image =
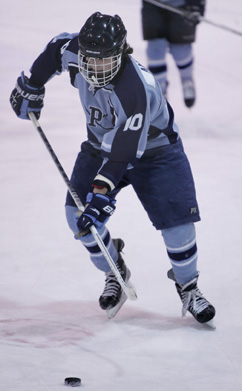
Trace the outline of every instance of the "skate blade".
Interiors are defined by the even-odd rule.
[[[110,309],[106,310],[107,317],[108,319],[112,319],[119,311],[124,304],[127,300],[127,297],[125,293],[123,292],[121,296],[120,300],[117,305]]]
[[[215,330],[216,328],[216,326],[213,319],[205,323],[204,324],[204,325],[211,329]]]

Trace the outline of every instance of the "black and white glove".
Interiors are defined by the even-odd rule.
[[[43,107],[44,103],[45,87],[36,87],[29,84],[29,79],[24,75],[23,71],[18,79],[15,87],[10,96],[10,103],[17,116],[22,119],[29,119],[28,112],[34,112],[37,119],[40,117],[40,112]]]
[[[187,17],[187,18],[191,23],[196,24],[200,23],[200,19],[202,15],[203,17],[205,10],[205,0],[186,0],[186,11],[188,12]]]
[[[76,236],[77,238],[82,236],[89,232],[90,227],[93,225],[99,227],[106,223],[110,217],[114,212],[116,208],[115,205],[116,201],[107,195],[97,193],[95,194],[90,192],[87,196],[86,201],[87,204],[84,211],[79,217],[77,221],[77,225],[80,231]]]

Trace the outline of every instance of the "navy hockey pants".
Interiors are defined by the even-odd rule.
[[[142,157],[137,163],[133,169],[127,170],[122,180],[116,188],[109,195],[115,197],[119,191],[127,185],[131,184],[155,228],[160,230],[200,220],[198,207],[196,199],[195,188],[189,162],[183,150],[182,142],[180,140],[176,143],[146,151]],[[71,178],[72,185],[78,194],[83,204],[85,204],[87,192],[92,191],[92,182],[102,164],[102,159],[99,151],[93,148],[88,142],[84,142],[78,155]],[[66,205],[76,206],[73,200],[69,193],[67,194]]]
[[[155,228],[162,231],[167,250],[177,281],[182,284],[186,283],[196,275],[197,255],[195,228],[193,223],[200,220],[193,179],[189,163],[183,149],[182,142],[178,140],[176,144],[169,145],[146,151],[133,169],[127,171],[119,185],[109,194],[115,197],[119,191],[127,185],[131,184]],[[94,178],[102,163],[100,152],[92,147],[88,142],[84,142],[81,147],[81,151],[78,155],[71,178],[72,184],[84,205],[87,193],[92,190],[91,186]],[[97,268],[106,272],[110,270],[108,264],[93,240],[92,235],[86,235],[80,239],[90,253],[91,259]],[[66,214],[68,223],[75,235],[78,231],[76,224],[75,213],[77,209],[72,198],[68,192],[66,202]],[[106,227],[101,227],[100,233],[113,259],[117,261],[117,253],[112,243],[111,237]]]

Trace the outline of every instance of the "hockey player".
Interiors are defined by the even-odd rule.
[[[143,0],[142,15],[142,21],[143,37],[147,42],[147,55],[148,67],[158,80],[164,96],[167,97],[167,89],[168,85],[167,76],[167,53],[170,52],[178,69],[181,81],[185,105],[190,108],[195,104],[196,94],[193,73],[194,57],[192,44],[195,40],[196,26],[198,23],[198,16],[204,15],[205,7],[205,0],[164,0],[160,2],[177,8],[183,11],[189,11],[191,18],[186,18],[174,12],[150,3],[149,0]]]
[[[176,287],[183,304],[184,314],[188,309],[199,322],[207,322],[215,316],[215,309],[205,298],[198,289],[197,253],[196,238],[194,223],[200,220],[193,179],[189,163],[184,151],[172,109],[162,95],[159,86],[152,73],[141,65],[131,56],[132,50],[126,40],[127,31],[119,15],[110,16],[96,12],[89,17],[79,33],[70,34],[62,33],[50,41],[45,49],[32,65],[30,79],[22,73],[10,98],[11,105],[19,118],[28,119],[28,112],[34,111],[38,119],[42,108],[45,89],[44,85],[55,75],[68,70],[71,84],[78,89],[87,124],[87,141],[83,142],[72,172],[71,181],[81,200],[86,206],[84,212],[78,216],[78,210],[69,192],[66,199],[66,215],[68,223],[75,236],[86,247],[95,266],[106,274],[105,289],[100,297],[99,302],[102,309],[106,310],[118,305],[121,295],[121,287],[89,230],[92,225],[96,226],[116,265],[126,283],[130,277],[130,272],[120,254],[125,243],[120,239],[112,239],[106,224],[115,209],[115,199],[120,190],[131,184],[155,228],[162,233],[172,267],[169,276],[175,280]]]

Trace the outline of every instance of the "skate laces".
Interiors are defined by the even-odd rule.
[[[120,285],[113,272],[111,271],[106,274],[106,275],[104,291],[103,290],[102,296],[116,296],[120,289],[121,289]],[[124,271],[117,262],[116,265],[117,268],[121,275],[125,274],[124,273]]]
[[[183,290],[184,288],[183,286],[183,288],[180,293],[181,293],[181,297],[183,305],[182,312],[182,314],[183,318],[188,310],[192,312],[194,314],[198,314],[208,307],[209,303],[208,302],[204,297],[200,290],[196,287],[187,292]]]
[[[116,296],[118,295],[121,288],[119,283],[112,270],[107,273],[106,274],[105,285],[104,290],[101,296],[102,297],[109,297]],[[122,261],[120,253],[124,247],[124,243],[122,239],[113,239],[113,243],[119,255],[118,262],[117,260],[116,266],[118,270],[122,277],[122,275],[126,272],[121,267],[125,267],[123,262]]]
[[[120,285],[117,280],[115,276],[112,274],[108,275],[107,276],[105,282],[105,286],[104,290],[102,294],[102,296],[116,296],[120,289]]]

